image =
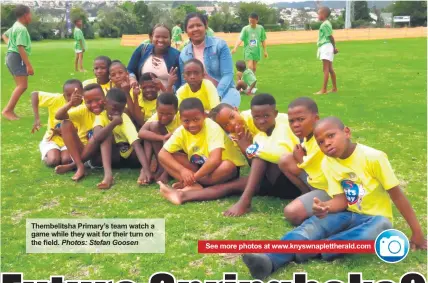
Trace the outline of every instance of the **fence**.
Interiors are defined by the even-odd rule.
[[[400,38],[404,38],[427,37],[427,27],[417,27],[415,28],[380,28],[358,29],[348,29],[334,30],[334,37],[336,41],[365,40]],[[303,43],[311,43],[316,42],[318,35],[318,31],[314,30],[309,31],[293,31],[271,32],[267,32],[267,39],[269,45]],[[121,41],[121,46],[138,46],[143,40],[148,39],[148,35],[123,35]],[[219,32],[215,33],[216,37],[222,38],[231,46],[233,46],[239,36],[239,33],[228,33]],[[187,35],[183,33],[183,39],[187,41]]]

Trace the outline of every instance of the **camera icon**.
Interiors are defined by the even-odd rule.
[[[404,259],[407,255],[409,251],[410,246],[409,241],[405,234],[400,231],[393,229],[389,229],[384,231],[378,235],[375,241],[375,251],[378,257],[385,262],[390,263],[395,263],[400,261]]]
[[[402,239],[398,236],[392,236],[388,238],[385,237],[381,238],[380,242],[380,246],[379,253],[382,257],[400,257],[404,256],[404,240]]]

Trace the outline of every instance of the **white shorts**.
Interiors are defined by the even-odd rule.
[[[49,151],[53,149],[56,149],[62,152],[62,151],[67,150],[66,146],[59,147],[55,142],[50,141],[42,140],[39,145],[39,149],[41,153],[41,160],[43,161]]]
[[[334,49],[332,44],[331,43],[327,43],[318,48],[317,54],[317,58],[321,60],[327,60],[331,62],[333,62],[334,56]]]
[[[251,94],[255,94],[257,92],[257,88],[253,88],[251,92]],[[250,89],[249,85],[246,90],[246,92]]]
[[[83,52],[83,50],[75,50],[75,53],[78,54]]]

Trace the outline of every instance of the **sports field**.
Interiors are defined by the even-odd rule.
[[[197,253],[197,239],[277,239],[293,227],[283,220],[282,211],[286,201],[267,197],[255,197],[253,204],[253,212],[241,218],[224,218],[221,213],[236,201],[236,197],[211,202],[189,203],[179,207],[162,200],[156,185],[142,188],[137,186],[138,170],[114,170],[116,184],[110,191],[98,191],[96,185],[102,178],[102,171],[92,171],[87,178],[77,184],[71,181],[71,174],[59,176],[41,163],[38,145],[44,133],[31,134],[33,119],[29,94],[34,90],[61,92],[64,80],[75,77],[81,79],[93,78],[92,74],[73,74],[73,41],[45,41],[33,44],[33,53],[30,58],[35,70],[35,76],[30,78],[29,88],[18,105],[17,112],[22,118],[14,123],[2,119],[1,184],[1,271],[7,272],[16,271],[23,272],[26,279],[47,279],[51,275],[65,275],[67,279],[130,279],[144,283],[152,273],[166,271],[173,273],[177,279],[220,279],[223,271],[239,272],[240,279],[251,278],[240,258],[235,255],[205,255]],[[424,229],[427,229],[426,123],[427,119],[426,86],[426,59],[427,42],[426,38],[338,42],[339,53],[334,62],[338,79],[339,93],[315,97],[322,116],[337,115],[352,129],[354,140],[379,149],[387,153],[405,192],[411,202]],[[25,218],[166,218],[166,253],[161,255],[149,254],[26,254],[25,241]],[[316,44],[294,44],[268,47],[270,58],[261,62],[257,72],[260,90],[275,95],[279,111],[286,111],[289,101],[300,96],[310,96],[321,88],[321,64],[316,58]],[[304,264],[293,263],[272,276],[277,279],[292,279],[292,273],[306,271],[309,278],[323,282],[331,278],[347,281],[347,272],[361,271],[365,280],[391,279],[397,282],[406,271],[418,271],[426,276],[427,257],[425,252],[411,252],[406,259],[396,264],[384,263],[374,255],[353,256],[331,262],[312,261]],[[134,47],[120,47],[120,40],[104,40],[88,41],[88,50],[85,56],[85,68],[91,71],[92,59],[99,55],[105,55],[128,62]],[[6,104],[15,85],[3,62],[1,75],[2,107]],[[394,207],[394,227],[410,235],[410,231],[405,221]],[[245,96],[241,109],[249,109],[249,99]],[[47,121],[47,111],[41,110],[42,121]],[[235,60],[242,58],[242,49],[233,56]]]

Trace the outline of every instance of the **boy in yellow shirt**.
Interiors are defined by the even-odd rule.
[[[178,89],[176,94],[177,96],[179,105],[183,100],[187,98],[194,97],[198,98],[202,103],[205,111],[208,112],[220,103],[220,99],[215,85],[208,79],[205,79],[205,73],[203,64],[197,59],[191,59],[184,63],[183,76],[186,82],[185,84]]]
[[[321,165],[324,155],[316,142],[313,132],[316,123],[319,119],[318,108],[316,103],[312,99],[305,97],[301,97],[292,101],[288,107],[288,116],[290,127],[295,135],[303,142],[295,146],[292,153],[285,153],[281,158],[279,165],[280,169],[288,178],[292,182],[303,191],[309,191],[309,192],[295,199],[284,208],[284,214],[286,219],[291,223],[295,225],[299,225],[306,219],[312,215],[312,208],[313,198],[316,197],[322,201],[326,201],[330,199],[329,195],[326,193],[327,187],[327,181],[321,169]],[[306,182],[301,179],[306,178]]]
[[[338,118],[329,117],[319,121],[315,127],[314,133],[316,140],[326,157],[322,163],[322,169],[328,181],[328,193],[333,197],[330,201],[323,202],[314,197],[313,208],[315,215],[306,220],[297,228],[283,236],[283,241],[298,240],[375,240],[380,233],[392,227],[392,214],[391,199],[412,230],[410,241],[412,249],[427,249],[427,244],[424,234],[413,209],[411,205],[399,186],[399,182],[393,171],[385,153],[361,144],[352,143],[350,129],[344,125]],[[245,254],[243,260],[253,277],[259,279],[263,279],[281,267],[296,259],[297,254]],[[331,260],[342,254],[321,254],[322,259]],[[305,259],[312,256],[299,256],[299,260]]]
[[[177,114],[178,108],[178,102],[177,97],[173,94],[163,93],[157,99],[156,113],[146,122],[139,132],[139,136],[144,142],[144,149],[149,161],[154,153],[155,158],[158,159],[158,155],[163,145],[171,136],[177,128],[181,126],[179,115]],[[158,164],[158,169],[155,176],[156,181],[160,181],[166,184],[169,180],[169,174]]]
[[[93,153],[93,145],[87,146],[89,141],[93,135],[93,126],[96,115],[100,114],[104,111],[105,103],[105,96],[102,87],[98,84],[88,84],[83,90],[84,105],[81,105],[82,95],[76,91],[71,95],[71,100],[58,110],[55,116],[55,119],[60,120],[64,120],[61,125],[61,133],[65,144],[73,161],[72,164],[60,165],[55,168],[56,173],[61,174],[72,170],[77,167],[77,170],[71,180],[77,181],[84,177],[85,173],[84,165],[82,160],[82,156],[86,156],[86,152]]]
[[[99,56],[97,57],[96,57],[93,63],[93,70],[95,77],[96,78],[86,80],[82,83],[84,88],[87,84],[96,83],[100,85],[103,88],[105,95],[109,89],[113,86],[111,80],[110,82],[109,70],[111,63],[112,63],[110,58],[106,56]]]
[[[164,145],[159,154],[159,161],[168,174],[178,180],[178,185],[174,186],[177,190],[172,189],[161,182],[158,182],[160,186],[162,195],[174,204],[181,204],[177,194],[196,189],[202,190],[202,186],[212,185],[229,181],[239,176],[239,168],[247,163],[245,159],[219,125],[210,119],[206,119],[206,114],[202,102],[196,98],[187,98],[179,105],[180,118],[182,125],[178,128]],[[182,149],[186,154],[179,153]]]
[[[95,117],[94,128],[94,143],[100,144],[102,163],[104,170],[104,179],[97,185],[99,189],[109,189],[113,184],[112,166],[141,167],[140,175],[137,181],[138,184],[149,184],[153,178],[149,169],[149,165],[135,127],[131,120],[124,111],[126,103],[126,94],[121,89],[113,88],[107,92],[105,111]]]
[[[70,79],[65,82],[63,86],[63,94],[55,93],[50,93],[38,91],[33,92],[31,99],[34,116],[35,121],[31,132],[34,133],[41,128],[41,123],[39,113],[39,107],[48,107],[48,115],[47,130],[39,146],[42,160],[47,166],[52,167],[62,164],[67,164],[71,162],[71,159],[60,133],[60,129],[61,121],[56,120],[55,117],[56,111],[70,101],[71,96],[76,90],[79,94],[83,92],[82,83],[76,79]]]

